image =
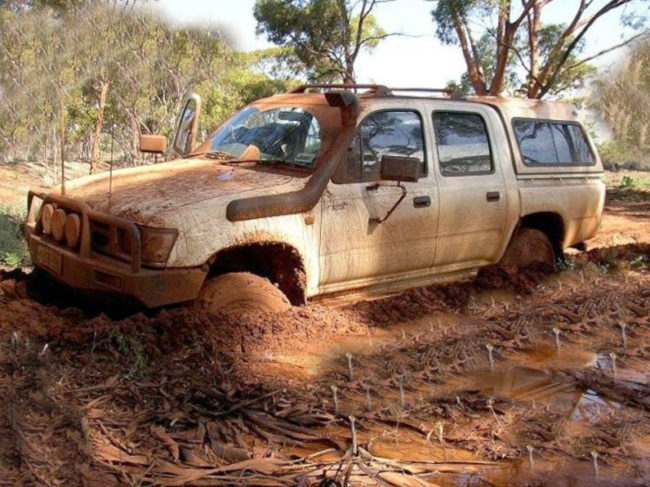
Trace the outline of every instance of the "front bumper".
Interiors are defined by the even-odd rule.
[[[82,239],[82,244],[80,253],[62,246],[37,231],[37,220],[31,208],[32,198],[30,193],[30,215],[24,227],[24,232],[28,245],[33,264],[48,273],[58,282],[79,290],[105,294],[115,294],[133,298],[150,308],[192,300],[196,298],[208,271],[200,267],[172,269],[152,269],[144,268],[140,265],[139,246],[139,237],[134,243],[138,245],[134,261],[127,263],[93,251],[90,247],[88,232]],[[92,211],[80,205],[77,209],[81,212],[85,222],[84,228],[88,228],[88,212]],[[50,196],[46,198],[36,195],[46,201],[64,198]]]

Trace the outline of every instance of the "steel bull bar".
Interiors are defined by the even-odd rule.
[[[75,289],[106,294],[117,294],[133,298],[148,307],[156,307],[195,299],[208,271],[202,267],[151,269],[142,266],[141,243],[140,232],[135,224],[125,219],[95,211],[88,204],[60,195],[29,191],[27,200],[28,208],[28,215],[24,230],[34,265],[46,271],[56,280]],[[42,234],[42,225],[40,219],[40,211],[33,207],[35,197],[42,201],[41,207],[48,203],[54,204],[61,208],[79,214],[81,221],[81,236],[78,250],[67,247]],[[130,241],[129,263],[93,250],[90,221],[107,225],[112,229],[125,231]],[[56,266],[43,265],[42,252],[55,257]]]

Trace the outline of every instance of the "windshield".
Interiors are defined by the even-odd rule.
[[[319,124],[313,115],[301,108],[295,107],[282,107],[261,111],[255,107],[247,107],[223,125],[210,139],[210,147],[208,152],[225,153],[239,159],[252,146],[259,150],[259,161],[280,161],[313,168],[321,145],[321,136]]]

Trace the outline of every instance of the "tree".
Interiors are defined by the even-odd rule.
[[[119,0],[75,0],[59,2],[66,7],[48,5],[44,2],[15,0],[10,4],[0,2],[0,157],[7,161],[25,160],[58,161],[62,158],[88,160],[96,171],[103,151],[108,149],[107,126],[114,139],[116,153],[123,155],[125,165],[137,159],[140,132],[172,136],[183,100],[192,91],[198,92],[204,101],[200,126],[205,130],[214,128],[244,104],[254,99],[287,89],[290,79],[274,79],[259,66],[267,64],[270,56],[264,53],[246,54],[232,51],[229,39],[213,25],[180,28],[167,24],[144,8]]]
[[[650,162],[650,40],[645,40],[634,45],[620,66],[611,73],[604,74],[595,81],[587,104],[597,111],[602,119],[608,124],[613,136],[613,143],[607,147],[609,156],[617,162],[628,162],[623,159]]]
[[[378,4],[389,2],[393,0],[360,0],[356,2],[349,0],[255,0],[254,15],[258,23],[257,31],[266,35],[271,42],[280,45],[288,45],[296,57],[310,72],[308,77],[314,80],[331,80],[339,78],[346,84],[353,84],[356,78],[354,67],[361,50],[371,50],[378,45],[380,41],[394,34],[386,33],[378,24],[372,13]]]
[[[529,98],[540,98],[582,84],[586,76],[594,71],[588,63],[597,57],[625,45],[638,38],[647,35],[643,17],[627,14],[621,17],[625,26],[636,31],[619,43],[588,56],[580,58],[584,45],[585,35],[602,17],[636,0],[579,0],[576,10],[570,14],[568,24],[543,24],[542,19],[543,10],[550,4],[560,0],[521,0],[521,5],[516,8],[511,0],[437,0],[432,13],[436,28],[436,36],[445,44],[459,44],[467,67],[467,78],[474,92],[479,95],[500,95],[507,86],[507,81],[513,77],[513,70],[523,72],[524,76],[521,91]],[[487,25],[477,38],[477,25]],[[490,23],[481,22],[486,18]]]

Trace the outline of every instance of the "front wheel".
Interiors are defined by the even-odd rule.
[[[291,304],[282,291],[281,291],[267,279],[248,272],[236,272],[221,275],[207,280],[203,286],[196,301],[195,305],[211,312],[220,312],[228,314],[238,314],[254,312],[283,312],[290,308]]]

